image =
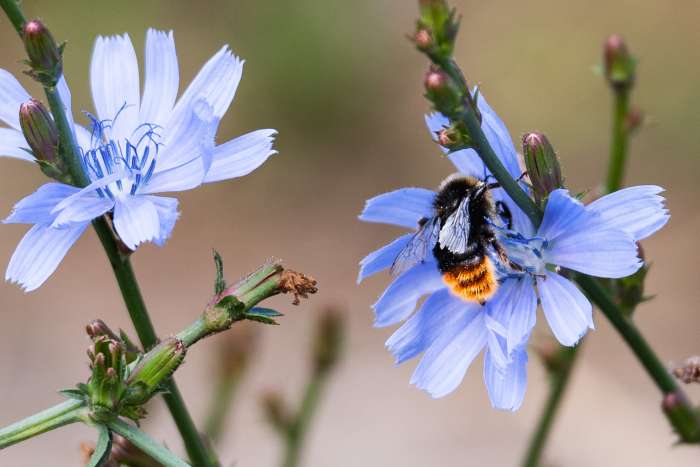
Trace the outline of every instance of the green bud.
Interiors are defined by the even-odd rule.
[[[334,367],[340,357],[344,335],[344,325],[342,316],[339,312],[332,310],[327,310],[321,317],[318,322],[316,336],[314,344],[313,353],[314,365],[315,371],[319,373],[326,372]]]
[[[127,388],[124,382],[127,370],[126,353],[122,343],[105,335],[101,335],[94,338],[93,343],[88,350],[88,355],[90,359],[90,367],[92,374],[87,384],[84,388],[91,410],[91,416],[98,421],[106,421],[114,417],[118,414],[121,402]]]
[[[50,114],[43,104],[39,101],[31,98],[29,101],[22,104],[19,111],[19,119],[22,132],[34,155],[39,160],[50,163],[56,163],[58,160],[58,130]]]
[[[523,153],[529,178],[532,184],[536,202],[541,205],[551,191],[563,187],[563,182],[559,162],[555,152],[545,135],[537,132],[532,132],[524,135],[522,141]]]
[[[612,35],[606,41],[604,45],[604,74],[610,84],[616,89],[630,89],[634,83],[635,77],[636,60],[630,54],[624,41],[620,35]]]
[[[53,37],[50,32],[40,20],[32,20],[25,24],[23,30],[23,40],[31,68],[29,74],[45,86],[54,87],[58,81],[62,74],[62,47],[57,45]]]
[[[416,39],[416,44],[420,50],[429,51],[445,59],[450,56],[454,47],[454,40],[458,31],[459,24],[454,18],[454,10],[450,9],[445,0],[422,0],[419,2],[420,12],[420,17],[417,28],[418,31],[424,30],[428,32],[431,38],[431,47],[423,49]]]
[[[178,368],[183,361],[186,353],[186,348],[182,341],[174,337],[170,337],[157,345],[142,357],[131,372],[126,382],[128,386],[128,394],[126,400],[127,404],[143,404],[160,388],[162,383]]]

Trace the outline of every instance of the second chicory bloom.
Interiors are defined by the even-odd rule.
[[[149,30],[146,38],[144,87],[141,95],[138,65],[134,49],[128,35],[97,38],[90,68],[91,89],[96,113],[89,130],[72,122],[70,93],[63,77],[57,87],[62,98],[82,156],[83,168],[91,184],[82,189],[60,183],[49,183],[19,202],[5,222],[34,224],[18,246],[7,269],[6,280],[18,283],[27,291],[36,289],[51,275],[69,249],[93,219],[110,211],[115,230],[122,242],[131,249],[148,240],[161,246],[169,237],[179,215],[177,199],[154,194],[192,189],[202,184],[243,176],[254,170],[276,151],[271,148],[276,130],[258,130],[216,146],[214,139],[220,121],[233,99],[242,74],[243,62],[224,47],[209,60],[178,99],[179,73],[173,34]],[[0,69],[0,119],[12,128],[0,128],[0,154],[30,161],[35,159],[24,149],[29,147],[21,132],[17,116],[21,104],[29,100],[30,96],[13,76]]]
[[[603,197],[586,207],[562,189],[551,193],[542,224],[537,231],[522,212],[500,189],[494,190],[493,197],[506,203],[514,216],[511,229],[495,225],[495,230],[510,259],[522,267],[523,271],[501,270],[497,294],[483,306],[465,301],[452,293],[445,283],[430,253],[423,261],[396,278],[374,305],[376,326],[388,326],[407,320],[385,344],[400,363],[424,353],[410,381],[436,398],[448,394],[458,386],[474,358],[484,349],[484,379],[493,407],[514,411],[521,405],[526,387],[527,342],[535,322],[538,294],[546,318],[556,337],[565,345],[574,345],[593,324],[591,305],[574,284],[557,273],[559,266],[601,277],[621,277],[634,273],[642,264],[637,255],[636,242],[661,228],[669,219],[657,186],[627,188]],[[405,188],[369,199],[359,219],[416,229],[420,220],[433,217],[434,191],[418,188]],[[480,95],[479,104],[483,118],[482,127],[490,143],[512,176],[517,177],[520,171],[516,152],[502,122]],[[362,259],[358,281],[390,267],[413,234],[409,233]],[[450,159],[464,175],[484,178],[490,174],[472,149],[449,154]],[[434,113],[426,119],[433,133],[449,123],[444,117]],[[429,296],[415,313],[418,302],[423,296]]]

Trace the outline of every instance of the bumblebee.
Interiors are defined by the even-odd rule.
[[[434,214],[431,218],[424,218],[419,221],[419,229],[413,237],[398,255],[391,269],[393,274],[401,273],[419,262],[423,262],[430,254],[434,257],[446,285],[457,295],[466,300],[483,304],[494,295],[498,287],[495,260],[510,268],[520,268],[508,260],[505,251],[498,241],[494,232],[494,224],[500,222],[510,230],[512,220],[510,212],[505,203],[493,201],[490,191],[501,186],[497,183],[487,183],[476,178],[456,174],[443,181],[433,202]]]

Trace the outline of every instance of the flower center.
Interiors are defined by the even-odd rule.
[[[99,121],[92,117],[93,122],[92,127],[91,147],[89,149],[81,148],[82,158],[84,167],[92,182],[100,181],[104,182],[96,191],[102,197],[113,199],[136,194],[139,187],[148,183],[154,172],[159,149],[161,136],[157,131],[160,127],[154,124],[146,123],[139,125],[128,138],[114,139],[110,137],[111,121]]]
[[[498,237],[500,242],[505,249],[509,259],[523,268],[524,273],[532,275],[544,275],[546,268],[546,262],[544,256],[545,251],[548,247],[548,241],[541,237],[537,237],[527,238],[520,233],[508,230],[498,231]]]

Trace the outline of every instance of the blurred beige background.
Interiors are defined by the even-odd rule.
[[[88,62],[95,35],[129,32],[141,57],[146,27],[174,28],[181,70],[181,91],[208,57],[226,42],[247,61],[242,85],[219,131],[220,142],[255,128],[278,128],[278,155],[249,177],[180,194],[182,217],[165,249],[145,245],[134,258],[135,268],[158,330],[163,335],[177,331],[195,317],[212,292],[213,268],[210,253],[214,246],[222,252],[231,281],[273,255],[319,279],[321,293],[294,310],[285,297],[273,304],[286,313],[281,326],[266,328],[219,450],[225,466],[266,467],[278,464],[278,442],[264,421],[257,402],[260,392],[277,388],[296,400],[305,380],[313,318],[321,306],[332,303],[348,309],[348,352],[323,401],[308,438],[305,466],[516,466],[546,395],[546,378],[536,357],[531,358],[529,390],[523,408],[515,414],[492,411],[481,380],[481,360],[474,364],[461,387],[446,399],[434,400],[407,384],[415,362],[396,369],[383,343],[393,329],[372,329],[370,305],[389,281],[386,276],[374,277],[358,288],[355,283],[358,259],[398,234],[397,229],[360,223],[355,219],[367,197],[405,185],[434,187],[452,168],[429,140],[423,121],[422,78],[427,64],[404,38],[413,28],[416,3],[404,0],[362,1],[271,0],[118,2],[25,0],[27,13],[45,19],[57,38],[68,40],[65,68],[74,93],[74,109],[92,109],[88,88]],[[464,16],[457,54],[470,80],[478,84],[516,137],[533,128],[546,132],[557,148],[571,189],[595,188],[606,168],[610,99],[602,80],[590,70],[599,61],[600,45],[608,33],[621,32],[640,58],[638,86],[633,99],[654,122],[634,139],[628,182],[665,185],[673,216],[667,228],[643,245],[654,266],[649,276],[649,292],[658,298],[640,307],[636,322],[668,365],[700,352],[699,289],[697,282],[698,185],[700,140],[700,92],[699,1],[687,0],[669,2],[618,0],[582,2],[454,2]],[[87,378],[85,323],[97,316],[132,332],[124,307],[93,231],[79,241],[53,277],[39,291],[26,295],[16,286],[0,283],[0,425],[4,425],[61,400],[55,391]],[[545,457],[550,466],[698,466],[698,448],[673,447],[673,434],[658,408],[660,394],[602,316],[596,315],[597,330],[589,335]],[[0,452],[0,466],[77,466],[80,460],[79,443],[95,438],[89,429],[74,425]],[[205,412],[217,346],[223,335],[197,346],[176,376],[194,416],[201,422]],[[37,170],[18,161],[2,160],[0,210],[4,217],[17,200],[45,181]],[[0,17],[0,66],[19,73],[23,53],[10,24]],[[154,403],[145,429],[177,451],[182,449],[163,403]],[[0,265],[5,265],[26,228],[20,226],[0,227]],[[22,81],[38,96],[38,88],[22,77]],[[688,388],[697,402],[698,388]]]

